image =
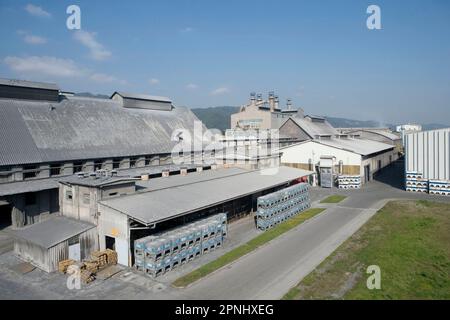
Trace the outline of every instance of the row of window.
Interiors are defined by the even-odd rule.
[[[40,165],[35,164],[31,165],[24,165],[22,171],[24,180],[31,179],[39,177],[41,172],[47,170],[41,168]],[[112,160],[112,169],[117,169],[121,168],[121,164],[126,163],[126,159],[128,159],[130,169],[131,168],[136,168],[138,163],[139,157],[129,157],[131,158],[116,158]],[[65,168],[63,163],[52,163],[50,165],[49,172],[50,176],[59,176],[64,174],[64,168]],[[144,166],[148,166],[152,165],[152,162],[156,160],[158,162],[154,165],[159,165],[161,161],[167,161],[171,156],[160,157],[150,156],[145,156],[143,160],[144,162]],[[82,172],[87,162],[79,161],[75,161],[72,166],[74,174],[78,172]],[[101,170],[106,164],[105,160],[95,160],[93,164],[93,171]],[[12,170],[11,166],[0,167],[0,171],[6,173],[4,174],[9,174]]]

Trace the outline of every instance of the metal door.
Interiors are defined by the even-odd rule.
[[[129,265],[128,258],[129,257],[128,252],[128,242],[126,239],[116,238],[115,240],[115,244],[116,250],[118,257],[118,263],[122,265],[127,266]]]
[[[75,243],[77,244],[73,244],[69,245],[69,259],[72,259],[76,261],[81,261],[81,254],[80,247],[80,243]]]
[[[364,174],[365,172],[364,177],[365,183],[369,182],[370,180],[370,165],[366,165],[364,168]]]
[[[321,187],[328,188],[332,188],[333,180],[332,168],[328,167],[321,167],[320,170],[320,183]]]

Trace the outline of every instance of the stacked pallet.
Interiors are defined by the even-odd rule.
[[[117,264],[117,252],[113,250],[108,249],[101,251],[95,251],[91,253],[91,259],[80,262],[71,259],[59,261],[58,268],[59,272],[72,274],[75,272],[80,272],[80,276],[82,281],[87,284],[95,280],[95,274],[108,266]]]
[[[227,234],[227,218],[225,213],[221,213],[211,217],[189,224],[185,226],[167,231],[136,240],[134,244],[135,264],[136,270],[143,272],[150,276],[155,277],[159,276],[193,260],[203,254],[205,254],[221,246]]]
[[[339,175],[338,178],[338,188],[343,189],[360,189],[361,187],[361,176],[357,175]]]
[[[450,181],[446,180],[429,180],[429,193],[431,194],[440,195],[444,195],[449,196],[450,194]]]
[[[292,217],[309,208],[310,206],[309,185],[305,183],[301,183],[292,186],[264,196],[258,197],[257,202],[256,224],[258,229],[262,230],[266,230]]]
[[[87,284],[95,280],[95,274],[85,269],[83,270],[81,270],[80,275],[81,279],[83,282],[83,283]]]
[[[63,260],[58,263],[58,271],[61,273],[67,273],[67,270],[69,266],[75,264],[76,262],[75,260],[71,259],[66,259],[68,260]]]
[[[415,172],[409,171],[411,172],[406,172],[406,191],[423,193],[427,193],[428,191],[428,179],[423,178],[423,174],[418,172],[413,171]]]

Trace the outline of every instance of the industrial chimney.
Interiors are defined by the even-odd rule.
[[[273,112],[274,112],[275,106],[274,108],[275,103],[274,98],[274,93],[275,92],[271,91],[270,90],[268,98],[268,102],[270,107],[270,111]]]
[[[275,96],[274,101],[274,105],[275,109],[279,109],[279,97],[277,96]]]
[[[253,92],[251,93],[250,94],[250,105],[253,106],[256,104],[256,94],[257,93]]]
[[[292,103],[291,99],[287,99],[287,104],[286,102],[287,108],[289,111],[292,109]]]

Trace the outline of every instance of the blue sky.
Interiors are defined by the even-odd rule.
[[[274,89],[284,104],[285,98],[292,98],[295,106],[302,106],[307,113],[395,123],[412,121],[450,124],[450,2],[446,0],[398,1],[236,1],[232,0],[154,1],[14,1],[0,0],[0,77],[57,82],[64,90],[110,94],[115,90],[170,96],[177,105],[196,107],[244,104],[252,91],[265,93]],[[75,3],[81,7],[81,31],[66,29],[66,7]],[[366,29],[367,8],[371,3],[380,6],[382,30]]]

